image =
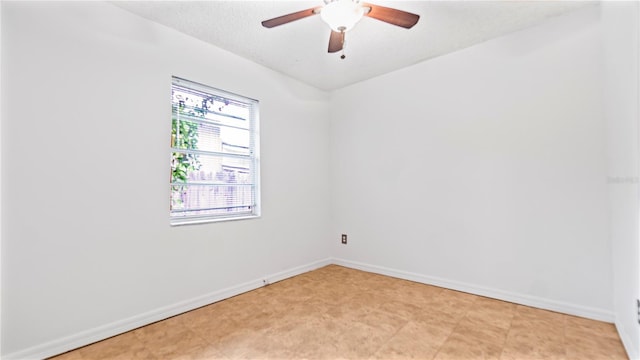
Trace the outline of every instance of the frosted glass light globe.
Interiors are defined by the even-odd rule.
[[[324,6],[320,14],[323,21],[324,21],[330,26],[332,30],[339,32],[345,32],[353,28],[362,17],[364,13],[363,7],[358,3],[352,0],[336,0]]]

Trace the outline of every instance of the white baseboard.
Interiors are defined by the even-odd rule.
[[[187,300],[108,324],[39,345],[6,355],[2,358],[6,360],[18,359],[22,360],[31,359],[42,359],[66,352],[140,327],[213,303],[262,287],[266,283],[272,283],[292,277],[331,264],[331,259],[324,259],[280,272],[224,289],[220,290],[192,299]]]
[[[634,343],[630,337],[628,333],[626,333],[620,323],[616,319],[615,325],[618,333],[629,358],[630,360],[636,360],[640,359],[640,354]]]
[[[373,265],[343,259],[333,258],[333,264],[374,273],[450,289],[501,300],[528,306],[582,317],[612,323],[614,322],[614,313],[606,310],[588,307],[528,295],[509,292],[441,278],[414,273]]]

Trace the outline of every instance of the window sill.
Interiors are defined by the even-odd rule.
[[[191,225],[211,223],[222,222],[234,221],[239,220],[244,220],[260,218],[260,215],[247,215],[243,216],[220,218],[202,218],[196,219],[192,218],[182,219],[170,219],[170,226],[174,227],[175,226]]]

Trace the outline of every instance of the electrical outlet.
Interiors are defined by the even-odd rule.
[[[343,244],[347,244],[347,236],[346,234],[342,234],[341,237],[341,243]]]

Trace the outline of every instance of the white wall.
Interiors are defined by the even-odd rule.
[[[318,265],[329,257],[329,220],[328,95],[224,51],[128,13],[109,4],[93,2],[63,3],[2,2],[2,202],[2,355],[45,356],[54,349],[67,350],[69,345],[145,322],[227,293],[252,287],[263,277],[301,267]],[[261,100],[262,187],[263,215],[261,219],[169,228],[168,197],[171,74]]]
[[[640,200],[638,190],[638,168],[640,161],[638,142],[639,130],[638,126],[640,94],[638,90],[640,75],[638,71],[640,38],[638,29],[640,7],[637,2],[607,2],[602,4],[604,31],[604,39],[606,80],[604,89],[608,147],[608,180],[610,195],[610,203],[612,258],[614,279],[613,288],[616,326],[631,358],[635,359],[640,358],[640,336],[636,301],[640,296],[639,240],[638,223]]]
[[[3,205],[2,198],[2,157],[2,147],[0,144],[0,272],[2,268],[2,236],[3,232],[2,227],[2,209]],[[2,14],[2,6],[0,3],[0,69],[2,69],[2,28],[1,24]],[[3,85],[1,79],[2,73],[0,70],[0,119],[4,118],[3,114],[2,100],[2,89]],[[0,295],[0,339],[2,338],[2,300]],[[2,121],[0,121],[0,139],[2,139]],[[0,341],[0,354],[2,354],[2,342]],[[1,279],[0,284],[1,285]]]
[[[2,237],[2,356],[50,355],[199,304],[256,286],[264,276],[280,277],[316,266],[332,255],[339,263],[604,320],[615,320],[627,346],[639,346],[632,301],[638,296],[637,184],[607,183],[606,177],[637,177],[637,130],[626,76],[633,59],[617,62],[630,51],[627,37],[615,42],[618,21],[628,30],[635,22],[618,10],[605,11],[603,23],[597,6],[543,24],[328,94],[309,87],[226,52],[102,3],[1,3],[2,31],[1,73]],[[263,215],[261,219],[175,228],[168,227],[168,177],[169,100],[172,74],[261,100]],[[134,179],[146,179],[145,187],[131,191]],[[349,233],[349,245],[339,245],[339,233]]]
[[[602,50],[599,9],[596,5],[543,24],[333,92],[331,129],[334,253],[343,263],[482,294],[605,320],[613,320],[611,253],[608,232],[606,164],[602,96]],[[349,234],[349,245],[339,245],[339,233]]]

